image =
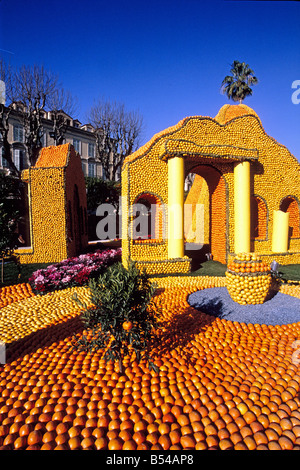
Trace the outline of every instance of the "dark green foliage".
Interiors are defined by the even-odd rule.
[[[91,300],[94,307],[88,308],[84,304],[81,318],[87,331],[87,335],[76,341],[76,348],[91,351],[101,349],[105,350],[104,359],[109,360],[118,360],[121,368],[122,358],[134,351],[137,362],[146,357],[149,361],[149,365],[154,367],[150,360],[148,349],[154,330],[157,326],[156,317],[156,310],[154,309],[153,298],[155,291],[155,287],[151,282],[148,275],[139,271],[134,263],[129,264],[128,270],[121,263],[117,263],[107,269],[105,273],[96,280],[91,280],[89,284],[92,296]],[[123,325],[125,321],[129,321],[133,324],[130,330],[126,331]]]
[[[117,208],[118,208],[120,192],[120,183],[114,182],[115,181],[104,180],[94,177],[87,177],[85,178],[87,193],[87,204],[88,212],[90,213],[96,210],[99,205],[107,202],[113,204]]]
[[[17,226],[17,222],[20,214],[20,206],[21,188],[22,182],[17,178],[7,176],[3,173],[0,172],[0,257],[5,256],[16,246],[16,238],[15,231]]]
[[[20,283],[27,283],[34,272],[39,269],[45,269],[50,263],[21,264],[17,265],[12,259],[12,262],[6,263],[4,271],[4,280],[3,285],[12,285]]]
[[[235,60],[231,66],[231,75],[227,75],[222,82],[222,89],[224,94],[225,92],[228,98],[234,101],[239,101],[240,103],[248,96],[252,96],[252,89],[250,86],[258,83],[258,80],[253,71],[245,62],[240,62]]]
[[[0,259],[2,259],[1,268],[1,283],[4,283],[3,258],[12,256],[14,250],[18,244],[18,220],[20,216],[22,183],[18,178],[7,176],[3,173],[0,172]],[[17,264],[18,264],[18,258],[14,257]]]

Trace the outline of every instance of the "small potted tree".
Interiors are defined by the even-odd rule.
[[[104,360],[119,360],[119,368],[122,372],[122,360],[127,355],[134,354],[137,362],[144,358],[148,360],[149,367],[156,369],[149,354],[149,345],[157,324],[157,310],[154,306],[155,285],[151,282],[147,274],[138,270],[135,264],[131,262],[127,270],[121,263],[117,263],[107,269],[98,279],[94,279],[89,282],[91,293],[91,307],[81,304],[83,308],[81,317],[87,333],[74,341],[73,345],[77,348],[89,351],[102,349]],[[79,302],[76,294],[75,299]]]

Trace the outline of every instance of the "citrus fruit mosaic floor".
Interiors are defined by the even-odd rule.
[[[297,351],[300,347],[300,323],[280,325],[249,324],[222,319],[200,313],[187,303],[188,294],[206,288],[225,286],[225,277],[169,277],[156,280],[158,288],[155,300],[160,317],[160,327],[152,352],[158,371],[150,370],[146,362],[137,363],[129,357],[124,358],[123,371],[119,371],[119,363],[105,362],[101,357],[101,351],[93,353],[71,351],[70,344],[74,332],[79,336],[83,334],[79,317],[80,309],[71,298],[75,291],[80,299],[89,302],[89,288],[72,288],[36,297],[27,283],[0,289],[0,341],[6,356],[6,363],[0,366],[0,449],[53,450],[85,449],[95,450],[300,450],[300,371]],[[283,293],[300,298],[300,287],[286,286],[280,287]]]

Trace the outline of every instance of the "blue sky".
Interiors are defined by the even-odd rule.
[[[300,2],[286,1],[265,1],[139,0],[41,0],[0,0],[0,56],[15,66],[23,64],[41,64],[58,74],[64,88],[69,89],[78,99],[78,118],[85,124],[89,109],[100,98],[123,102],[128,110],[139,110],[144,119],[145,128],[141,144],[145,143],[156,133],[176,123],[186,116],[201,115],[214,117],[222,105],[230,103],[225,95],[220,94],[221,80],[229,73],[230,65],[234,59],[247,62],[254,71],[260,82],[253,90],[253,96],[245,99],[244,103],[253,108],[258,114],[267,133],[285,146],[300,160],[300,105],[292,104],[292,83],[300,78]]]

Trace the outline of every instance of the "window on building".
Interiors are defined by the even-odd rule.
[[[94,158],[95,156],[95,145],[92,143],[88,143],[88,157]]]
[[[86,176],[86,167],[85,162],[82,161],[81,163],[84,176],[85,174]]]
[[[43,131],[45,130],[40,129],[39,133],[39,137],[40,143],[42,147],[46,147],[47,145],[46,134],[47,133]]]
[[[24,142],[24,133],[23,126],[16,124],[13,128],[13,137],[15,142]]]
[[[1,164],[2,168],[9,168],[9,165],[7,161],[4,157],[4,147],[1,147],[0,153],[1,157]]]
[[[91,177],[95,177],[96,175],[96,170],[95,166],[96,167],[95,163],[91,162],[89,162],[88,165],[88,176]]]
[[[20,172],[28,167],[26,159],[25,153],[23,150],[19,149],[14,149],[13,152],[13,157],[14,163],[16,167]]]
[[[116,181],[122,180],[121,179],[121,168],[118,168],[117,172],[116,173]]]
[[[73,145],[76,152],[81,153],[81,141],[78,139],[73,139]]]

